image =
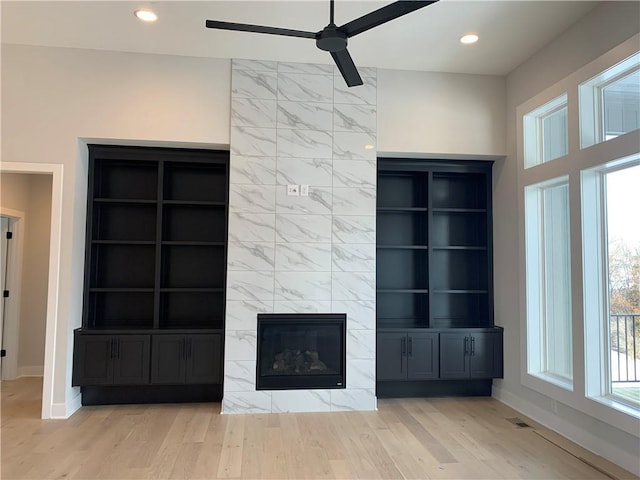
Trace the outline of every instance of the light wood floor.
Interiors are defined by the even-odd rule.
[[[618,479],[635,477],[520,416],[513,410],[490,398],[450,398],[387,400],[379,401],[379,412],[247,415],[219,415],[220,404],[195,404],[84,407],[67,420],[39,420],[41,379],[26,378],[2,383],[1,442],[2,479],[92,479],[233,478],[310,479],[355,478],[378,479],[464,479]],[[519,428],[510,420],[517,416],[535,428]],[[583,456],[587,463],[573,456]]]

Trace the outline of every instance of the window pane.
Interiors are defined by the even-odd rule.
[[[544,282],[545,326],[544,330],[546,350],[546,372],[565,378],[572,379],[572,357],[570,291],[569,213],[568,202],[568,185],[564,184],[558,186],[550,187],[543,190],[544,254]]]
[[[567,95],[563,94],[523,116],[524,161],[527,168],[550,161],[568,154],[568,132]]]
[[[636,71],[611,83],[602,89],[602,95],[604,123],[604,140],[609,140],[623,134],[634,130],[640,128],[640,71]]]
[[[529,373],[546,375],[562,383],[570,383],[573,375],[572,352],[572,335],[570,261],[569,191],[567,179],[557,179],[551,182],[529,186],[525,190],[526,272],[528,359],[528,369]]]
[[[610,354],[609,376],[610,382],[609,391],[620,400],[640,406],[640,223],[637,219],[638,196],[637,189],[640,184],[640,165],[606,174],[606,198],[608,261],[608,281],[610,316],[609,321],[608,350]]]
[[[541,119],[542,123],[542,161],[545,162],[558,158],[567,154],[568,150],[567,144],[568,140],[567,129],[567,108],[566,106],[549,114]]]
[[[638,129],[640,125],[640,51],[596,75],[579,86],[579,111],[580,143],[582,149],[598,143],[609,140],[625,133]]]

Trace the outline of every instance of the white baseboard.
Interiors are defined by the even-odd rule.
[[[512,408],[520,412],[553,431],[565,437],[580,446],[612,462],[640,477],[640,466],[637,456],[619,449],[590,432],[580,428],[557,415],[503,389],[494,383],[492,393],[493,397]]]
[[[69,402],[67,404],[67,417],[69,417],[78,410],[82,407],[82,396],[78,389],[77,395],[75,397],[71,398]]]
[[[41,365],[37,366],[26,366],[18,367],[18,378],[23,377],[42,377],[44,373],[44,366]]]
[[[49,412],[50,414],[49,419],[66,419],[70,417],[74,413],[82,407],[82,402],[81,404],[82,397],[79,391],[76,395],[67,402],[63,403],[56,403],[52,404]],[[46,417],[46,412],[44,414]]]
[[[66,403],[53,403],[51,406],[51,414],[50,419],[64,419],[68,418],[67,412]]]

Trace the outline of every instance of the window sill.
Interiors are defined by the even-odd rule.
[[[555,386],[571,392],[573,391],[573,383],[569,380],[553,375],[541,372],[535,373],[530,371],[529,375],[535,378],[551,384]]]
[[[632,406],[628,404],[617,400],[614,396],[608,395],[604,396],[596,396],[586,397],[601,404],[612,409],[633,417],[640,419],[640,409]]]

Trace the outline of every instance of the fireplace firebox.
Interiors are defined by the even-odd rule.
[[[258,314],[256,385],[256,390],[317,389],[333,389],[346,388],[346,314]]]

